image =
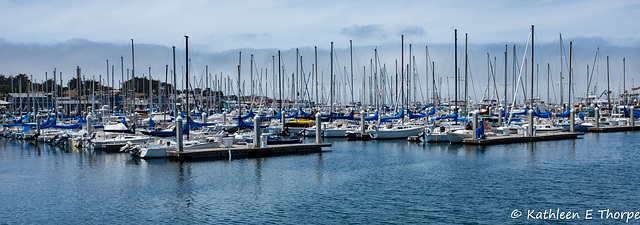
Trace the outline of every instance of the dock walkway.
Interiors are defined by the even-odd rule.
[[[197,150],[187,150],[182,152],[172,151],[168,152],[168,157],[175,157],[182,160],[201,159],[228,159],[264,157],[283,155],[303,154],[318,153],[323,151],[322,147],[331,147],[332,143],[323,143],[319,144],[311,143],[304,143],[302,144],[271,145],[264,147],[251,147],[239,145],[235,145],[230,148],[201,149]]]
[[[496,136],[488,137],[485,139],[480,139],[472,140],[474,139],[465,140],[463,144],[482,145],[507,144],[518,143],[522,143],[543,141],[560,140],[573,139],[577,139],[580,135],[584,135],[582,133],[559,132],[561,133],[538,134],[535,136],[515,135],[501,136]]]

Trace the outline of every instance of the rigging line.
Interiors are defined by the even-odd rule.
[[[529,44],[531,39],[531,33],[530,31],[527,43],[525,46],[524,56],[523,57],[522,64],[520,67],[519,73],[515,89],[516,90],[513,96],[513,99],[510,112],[513,112],[514,109],[515,107],[515,103],[517,96],[518,87],[522,82],[522,74],[525,62],[525,58],[527,53]],[[509,116],[509,124],[513,116],[513,113],[511,113]],[[525,96],[525,103],[526,101],[526,94]]]

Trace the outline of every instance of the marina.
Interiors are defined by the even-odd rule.
[[[255,1],[243,2],[200,1],[81,2],[5,1],[0,11],[6,21],[0,44],[0,225],[9,224],[439,224],[636,223],[640,221],[640,124],[640,87],[637,80],[640,69],[640,33],[633,29],[640,3],[627,0],[611,1],[480,2],[384,1]],[[54,14],[42,17],[43,9]]]

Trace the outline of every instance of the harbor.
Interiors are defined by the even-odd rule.
[[[209,160],[139,159],[124,153],[105,153],[87,150],[70,150],[41,143],[36,144],[21,140],[0,138],[0,176],[4,182],[0,187],[2,200],[0,220],[9,224],[59,223],[74,224],[90,221],[120,223],[146,223],[150,221],[162,221],[166,223],[206,223],[211,220],[253,224],[279,222],[304,223],[313,218],[314,223],[375,223],[386,220],[420,223],[426,220],[438,223],[501,223],[515,209],[541,209],[552,207],[583,211],[602,205],[620,210],[639,201],[640,197],[636,183],[640,181],[634,174],[640,169],[637,159],[640,155],[638,143],[618,141],[640,139],[639,132],[617,132],[613,133],[587,133],[579,139],[481,146],[459,144],[413,143],[402,140],[347,141],[343,139],[326,139],[332,146],[329,152],[287,155],[274,157],[240,158]],[[111,212],[107,213],[81,213],[63,217],[59,207],[65,207],[66,211]],[[407,208],[418,208],[408,213]],[[270,214],[279,214],[275,220]]]
[[[635,27],[640,2],[625,0],[607,2],[601,1],[436,2],[430,1],[148,1],[10,1],[1,2],[0,14],[5,20],[0,45],[0,225],[8,224],[509,224],[588,224],[640,223],[640,88],[640,34]]]

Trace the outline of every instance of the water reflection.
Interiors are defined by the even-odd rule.
[[[316,161],[315,170],[316,179],[317,183],[321,183],[322,182],[324,166],[323,159],[323,153],[318,153],[316,157]]]

